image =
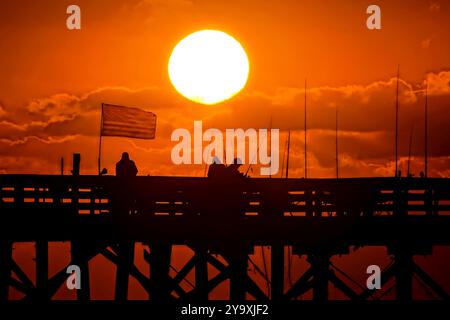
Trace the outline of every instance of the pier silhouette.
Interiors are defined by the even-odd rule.
[[[450,180],[438,178],[272,179],[243,179],[233,193],[237,200],[227,204],[227,193],[207,178],[177,177],[134,177],[126,209],[115,201],[117,191],[127,188],[118,177],[110,176],[0,175],[0,209],[2,221],[0,225],[0,300],[7,300],[10,287],[22,292],[25,300],[50,300],[68,277],[64,268],[51,277],[48,276],[48,242],[66,241],[71,243],[71,264],[79,265],[83,274],[81,289],[77,291],[78,300],[90,301],[90,278],[88,262],[97,255],[102,255],[117,266],[115,285],[115,300],[127,301],[129,276],[134,277],[148,293],[151,300],[157,301],[184,300],[206,300],[213,289],[226,280],[230,280],[230,300],[244,300],[248,294],[261,301],[286,301],[297,297],[311,290],[314,301],[327,301],[329,297],[328,286],[330,282],[352,300],[364,301],[370,298],[374,290],[354,291],[332,269],[330,259],[335,255],[351,254],[350,246],[384,246],[393,258],[393,263],[382,275],[383,284],[393,277],[396,287],[396,299],[400,301],[412,301],[412,275],[418,276],[440,299],[448,300],[448,294],[436,280],[414,262],[414,255],[430,255],[434,245],[450,245]],[[256,246],[270,246],[270,292],[263,291],[248,275],[249,256]],[[32,282],[13,258],[12,247],[15,242],[36,242],[36,283]],[[285,246],[292,246],[293,254],[307,255],[310,267],[292,286],[286,287]],[[193,250],[194,256],[173,276],[169,275],[173,245],[184,245]],[[145,259],[150,266],[150,274],[144,275],[134,264],[134,243],[146,244]],[[180,284],[193,269],[196,277],[192,290],[187,291]],[[209,265],[217,269],[218,274],[211,278],[208,272]],[[223,189],[232,187],[223,183]]]

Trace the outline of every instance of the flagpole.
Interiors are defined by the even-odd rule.
[[[425,170],[424,175],[426,179],[428,176],[428,82],[426,83],[425,100],[425,117],[424,122],[425,120],[424,129],[424,145],[424,159]]]
[[[397,74],[396,93],[396,104],[395,123],[395,175],[393,176],[398,177],[398,135],[399,115],[399,66],[398,64]]]
[[[286,136],[286,140],[284,145],[283,154],[282,162],[281,173],[280,177],[283,178],[284,168],[285,164],[285,160],[287,145],[287,138]]]
[[[209,144],[207,149],[207,153],[208,155],[207,160],[205,164],[204,173],[204,177],[208,176],[207,175],[208,163],[210,158],[209,156],[210,148],[210,144]],[[224,154],[223,159],[225,156]]]
[[[407,169],[407,177],[410,177],[410,168],[411,158],[412,144],[414,128],[414,123],[413,121],[411,128],[409,140],[408,156]]]
[[[305,77],[304,90],[304,166],[305,178],[307,178],[307,114],[306,97],[307,81]]]
[[[336,111],[335,118],[335,152],[336,170],[336,177],[338,180],[339,176],[339,159],[338,140],[338,106],[336,106],[336,108],[335,113]]]
[[[271,158],[272,156],[272,152],[271,148],[272,144],[271,145],[272,138],[271,134],[272,126],[272,113],[270,117],[269,134],[269,146],[270,150],[269,148],[270,159],[271,159],[273,159]],[[269,178],[272,178],[271,167],[271,160],[270,161],[269,176]]]
[[[289,130],[288,133],[287,151],[286,170],[286,178],[290,177],[289,176],[289,166],[290,150],[291,133],[291,130]]]
[[[101,107],[101,113],[100,124],[99,137],[99,141],[98,158],[98,174],[101,175],[101,157],[102,139],[102,134],[103,116],[103,106],[104,104],[102,102]]]

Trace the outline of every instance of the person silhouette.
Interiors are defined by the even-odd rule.
[[[134,189],[133,178],[137,175],[138,171],[135,162],[131,160],[127,152],[123,152],[120,160],[116,164],[116,175],[118,179],[115,189],[115,196],[114,198],[115,202],[114,206],[115,208],[114,212],[115,212],[114,216],[120,219],[120,224],[124,224],[123,218],[124,218],[128,215],[134,211],[136,205],[135,201],[136,197],[136,193]]]
[[[244,174],[239,171],[239,169],[242,165],[242,161],[240,158],[236,158],[232,161],[234,162],[227,167],[226,168],[227,174],[227,178],[235,179],[236,178],[241,178],[246,177]]]
[[[136,166],[134,161],[130,160],[129,154],[127,152],[123,152],[120,161],[116,163],[116,176],[119,177],[124,178],[128,178],[136,176],[138,172],[138,170]]]
[[[219,178],[223,178],[226,168],[226,166],[220,162],[219,158],[216,156],[215,155],[209,167],[208,172],[207,174],[208,178],[218,179]]]

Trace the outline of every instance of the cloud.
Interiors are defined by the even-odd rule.
[[[63,93],[40,99],[34,99],[23,107],[19,108],[0,121],[0,137],[11,139],[29,136],[45,137],[49,135],[58,136],[58,135],[77,134],[92,136],[98,135],[100,116],[100,107],[102,102],[114,103],[121,105],[134,106],[160,113],[168,113],[177,106],[181,108],[182,100],[172,98],[157,88],[151,88],[132,89],[121,87],[103,87],[79,96]],[[163,117],[159,127],[169,129]],[[176,118],[178,114],[173,112],[171,116]]]
[[[4,117],[6,114],[6,112],[2,106],[1,104],[0,107],[0,118]]]
[[[440,6],[438,3],[434,2],[432,2],[429,6],[429,11],[432,12],[439,12],[441,7]]]
[[[351,85],[339,87],[317,87],[307,89],[308,129],[334,129],[335,108],[339,107],[340,119],[340,130],[366,132],[385,130],[392,131],[392,126],[386,117],[392,117],[394,111],[396,86],[396,78],[385,81],[379,81],[366,85]],[[250,127],[254,126],[267,127],[271,117],[274,126],[284,129],[292,129],[303,130],[304,89],[298,88],[278,88],[273,95],[259,93],[249,94],[227,103],[227,113],[214,120],[213,126],[219,126],[224,124],[228,126]],[[399,84],[399,103],[407,113],[418,113],[420,108],[419,104],[423,97],[423,89],[400,79]],[[429,94],[436,94],[443,93],[446,88],[442,86]]]
[[[436,74],[437,73],[428,73],[426,76],[426,81],[428,84],[428,93],[431,95],[446,95],[450,94],[450,71],[443,71]]]
[[[31,141],[31,140],[35,140],[45,144],[53,144],[57,143],[58,144],[73,140],[75,136],[56,137],[52,137],[50,136],[44,139],[39,137],[33,136],[27,136],[22,139],[12,140],[3,138],[1,139],[0,140],[1,143],[8,144],[11,146],[20,145],[24,145]]]
[[[283,148],[287,129],[292,131],[292,150],[291,172],[301,177],[303,168],[303,114],[304,88],[287,87],[277,88],[273,93],[244,91],[236,97],[218,106],[203,106],[186,100],[170,89],[154,87],[138,88],[116,87],[103,87],[78,95],[62,93],[39,99],[34,99],[22,107],[4,112],[0,122],[0,169],[9,172],[57,172],[60,157],[70,158],[73,152],[82,153],[83,173],[96,173],[100,112],[101,102],[140,107],[158,114],[157,136],[155,140],[135,140],[123,138],[103,138],[103,165],[111,171],[122,150],[128,150],[139,165],[141,174],[170,174],[183,175],[190,174],[203,175],[204,166],[174,166],[170,160],[171,146],[170,135],[175,128],[186,128],[192,130],[193,120],[203,120],[204,128],[267,128],[271,125],[282,130],[279,147]],[[334,176],[335,120],[335,110],[339,107],[339,150],[343,175],[359,176],[387,175],[392,173],[393,159],[396,79],[392,78],[363,85],[309,87],[307,91],[308,123],[308,145],[311,173],[317,176]],[[448,108],[450,101],[450,71],[427,74],[421,83],[410,83],[401,78],[399,82],[400,121],[399,132],[399,155],[403,166],[407,157],[410,131],[414,123],[414,132],[412,153],[415,171],[419,170],[423,152],[423,108],[425,82],[429,84],[429,145],[430,163],[440,164],[434,175],[447,175],[446,161],[437,162],[430,159],[445,159],[450,156],[450,147],[446,141],[450,119]],[[10,157],[18,157],[19,162],[10,161]]]
[[[80,99],[75,96],[67,94],[57,94],[48,98],[32,100],[27,106],[26,108],[30,114],[35,115],[41,115],[49,118],[56,117],[55,122],[60,121],[66,117],[71,119],[76,113],[80,111],[78,106]]]

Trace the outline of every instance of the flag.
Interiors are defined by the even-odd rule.
[[[153,112],[148,112],[138,108],[119,106],[107,104],[102,104],[102,111],[101,136],[117,136],[144,139],[154,139],[156,130],[156,116]]]

